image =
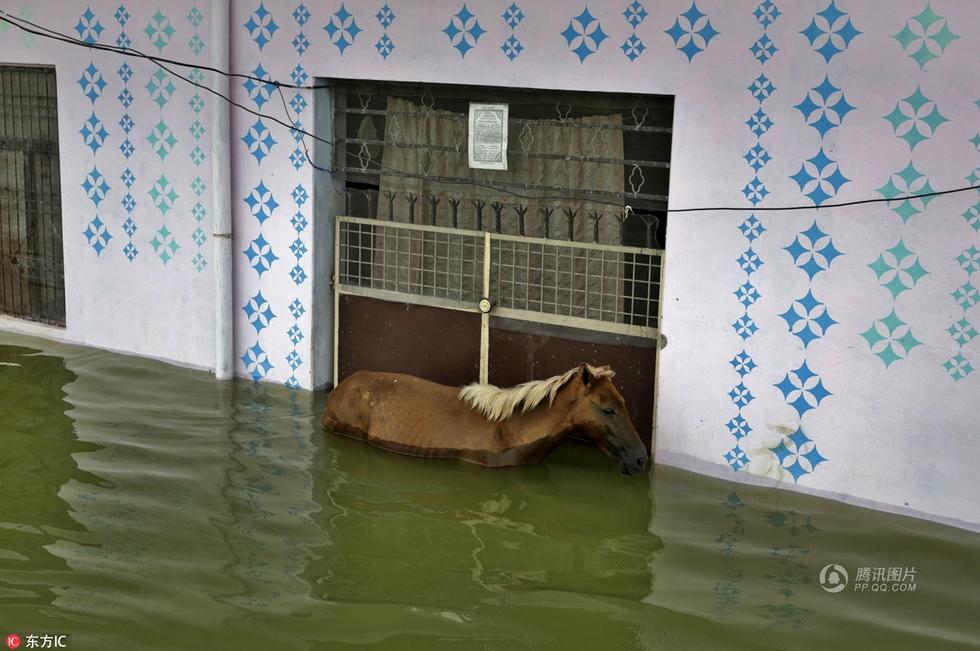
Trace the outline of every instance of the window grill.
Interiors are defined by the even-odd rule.
[[[344,216],[337,218],[338,288],[345,293],[475,311],[482,294],[486,243],[489,239],[490,295],[496,299],[495,315],[527,320],[572,323],[603,331],[654,336],[658,330],[662,251],[624,246],[561,241]]]
[[[0,313],[56,325],[65,326],[65,305],[56,85],[54,68],[40,67],[0,66]]]

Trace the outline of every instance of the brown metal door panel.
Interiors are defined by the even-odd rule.
[[[583,362],[599,365],[609,364],[616,372],[614,383],[623,395],[636,429],[649,449],[652,436],[656,348],[578,341],[560,337],[506,330],[491,326],[489,345],[489,383],[501,386],[512,386],[529,380],[545,378],[562,373]]]
[[[339,300],[339,338],[338,381],[358,370],[367,370],[406,373],[451,386],[457,386],[476,381],[479,375],[480,315],[461,311],[402,303],[350,295],[340,295]]]

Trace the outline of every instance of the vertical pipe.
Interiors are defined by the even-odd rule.
[[[230,145],[230,105],[224,101],[213,100],[212,107],[211,150],[212,176],[212,210],[214,253],[215,331],[215,375],[217,379],[231,379],[233,375],[233,359],[234,341],[231,191],[232,167]],[[226,71],[230,71],[230,0],[211,0],[211,17],[212,67]],[[229,78],[223,75],[214,74],[213,86],[217,92],[229,97]]]

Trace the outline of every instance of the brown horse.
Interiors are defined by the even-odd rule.
[[[462,388],[445,386],[404,374],[359,371],[342,381],[329,395],[320,421],[324,428],[402,454],[425,457],[453,457],[489,467],[509,466],[543,460],[569,433],[576,432],[595,442],[605,454],[619,461],[621,471],[628,475],[639,473],[647,464],[648,454],[631,421],[623,399],[611,380],[615,373],[607,367],[594,367],[585,363],[558,376],[503,389],[490,385],[472,384]]]

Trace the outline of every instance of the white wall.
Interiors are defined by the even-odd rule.
[[[174,89],[162,107],[154,101],[146,87],[158,68],[147,61],[127,59],[133,74],[126,84],[118,74],[123,60],[116,56],[60,44],[23,33],[12,27],[0,27],[0,63],[53,64],[57,76],[67,328],[41,328],[3,317],[0,327],[41,333],[59,339],[169,360],[181,364],[207,368],[213,366],[213,339],[210,222],[210,157],[197,164],[190,157],[196,146],[210,155],[210,98],[205,95],[198,115],[188,106],[195,90],[170,76]],[[100,42],[113,43],[124,31],[135,48],[190,62],[207,62],[207,47],[196,53],[189,44],[195,30],[187,18],[192,2],[162,3],[161,10],[175,31],[160,53],[144,31],[156,11],[156,5],[126,3],[125,27],[113,16],[120,3],[92,2],[90,8],[97,22]],[[1,9],[77,38],[85,3],[4,1]],[[147,139],[162,120],[177,141],[161,160]],[[165,214],[155,206],[149,191],[162,176],[178,196]],[[79,131],[93,114],[108,134],[94,152]],[[98,203],[91,200],[81,185],[95,168],[110,188]],[[111,237],[99,253],[83,233],[97,215]],[[91,63],[105,84],[92,102],[78,82]],[[170,239],[156,248],[151,243],[164,225],[179,247],[167,263],[158,255]],[[192,189],[192,181],[199,176],[207,188],[199,198]],[[210,27],[204,14],[196,31],[206,40]],[[128,136],[119,122],[127,113],[134,122]],[[196,117],[206,129],[196,137],[189,130]],[[137,228],[130,238],[123,228],[128,217]],[[132,186],[128,188],[121,177],[127,168],[133,175]],[[133,98],[127,109],[119,97],[127,89]],[[128,138],[134,151],[128,159],[121,148]],[[198,247],[193,237],[198,226],[206,237]],[[136,203],[131,213],[123,203],[128,193]],[[199,200],[204,210],[196,220],[194,207]],[[128,257],[125,250],[130,241],[136,252]]]
[[[664,329],[670,343],[662,354],[657,440],[659,460],[737,479],[771,478],[782,485],[978,527],[980,506],[969,476],[980,458],[976,450],[980,373],[950,373],[948,360],[980,369],[980,338],[951,337],[948,330],[965,318],[967,334],[980,327],[975,297],[961,298],[980,282],[977,265],[960,256],[980,244],[976,191],[939,197],[905,220],[883,203],[819,211],[765,212],[767,206],[814,204],[792,177],[822,149],[848,180],[823,203],[880,197],[910,162],[938,191],[977,182],[980,83],[977,78],[979,4],[965,0],[936,0],[928,13],[920,0],[781,0],[771,3],[701,0],[697,5],[718,33],[691,58],[680,50],[691,38],[671,29],[692,6],[687,0],[645,1],[646,17],[633,29],[624,15],[627,1],[588,4],[608,39],[582,61],[561,34],[586,5],[583,1],[518,2],[525,17],[512,31],[502,16],[510,2],[478,0],[466,4],[485,31],[463,57],[443,31],[463,4],[449,1],[390,0],[395,20],[385,28],[376,17],[384,2],[346,4],[360,31],[342,53],[324,30],[342,3],[306,3],[312,16],[302,26],[293,15],[300,3],[269,0],[263,3],[277,27],[260,49],[258,2],[232,3],[232,57],[238,72],[262,69],[284,81],[300,65],[307,76],[359,78],[669,94],[676,95],[670,207],[753,206],[744,190],[757,177],[768,193],[754,214],[765,229],[751,244],[763,265],[747,274],[737,261],[750,245],[739,228],[751,213],[717,212],[676,214],[669,220]],[[143,250],[132,265],[122,255],[121,211],[110,214],[115,246],[97,257],[80,235],[87,214],[65,214],[70,333],[82,341],[208,366],[207,337],[211,286],[191,266],[190,179],[198,172],[189,161],[190,90],[181,84],[166,120],[179,125],[176,152],[162,164],[154,155],[138,156]],[[257,118],[237,110],[233,114],[236,342],[237,372],[305,387],[312,385],[312,251],[294,255],[291,244],[312,248],[312,228],[296,231],[289,218],[313,219],[312,200],[299,205],[291,196],[297,186],[313,197],[311,167],[290,163],[298,145],[286,130],[263,119],[276,143],[260,161],[242,140]],[[79,186],[93,159],[76,134],[91,107],[74,82],[90,58],[61,46],[23,46],[17,33],[0,34],[0,60],[58,62],[63,116],[63,166],[66,206],[86,205]],[[145,205],[147,184],[164,171],[178,180],[181,252],[165,267],[145,244],[161,218]],[[97,162],[112,184],[125,166],[118,153],[118,62],[93,58],[111,84],[96,107],[116,139]],[[822,131],[806,123],[804,98],[827,77],[853,107],[838,126]],[[781,315],[810,291],[836,323],[805,347]],[[811,279],[787,248],[815,222],[841,254]],[[932,103],[923,104],[918,125],[929,137],[914,145],[901,137],[912,123],[885,119],[919,88],[946,119],[929,129]],[[192,30],[186,18],[192,2],[161,2],[178,29],[167,55],[185,59]],[[804,364],[816,375],[806,387],[813,409],[797,408],[777,385]],[[876,352],[890,344],[869,334],[893,310],[915,338],[904,338],[905,326],[894,332],[900,358],[886,362]],[[86,8],[34,2],[34,18],[68,31]],[[895,272],[868,266],[902,240],[901,268],[928,271],[914,280],[903,272],[893,293],[886,285]],[[144,132],[160,112],[144,90],[152,68],[143,65],[132,81]],[[243,201],[261,181],[280,206],[260,224]],[[261,234],[278,259],[260,277],[242,252]],[[275,317],[257,331],[241,310],[260,290]],[[234,98],[253,109],[284,117],[277,95],[260,106],[233,80]],[[92,2],[111,42],[118,33],[114,3]],[[935,59],[913,58],[923,40],[904,43],[893,35],[920,34],[923,21]],[[149,48],[142,31],[151,11],[131,8],[135,46]],[[756,173],[743,156],[758,145],[771,157]],[[646,48],[633,62],[620,47],[634,32]],[[821,52],[828,15],[838,50],[828,60]],[[768,132],[754,133],[746,123],[759,110],[773,122]],[[729,361],[744,350],[754,364],[742,379]],[[756,96],[749,88],[762,73],[775,86],[770,96]],[[500,46],[513,33],[525,49],[511,61]],[[747,280],[759,296],[746,309],[735,293]],[[752,335],[743,339],[732,325],[743,316],[753,320]],[[726,424],[740,414],[750,432],[739,439]],[[375,46],[386,33],[396,47],[386,59]],[[731,393],[741,383],[753,399],[741,407]],[[804,458],[798,461],[791,435],[798,430]],[[298,118],[306,128],[314,123],[309,104]],[[769,40],[775,46],[761,62],[755,55]],[[816,402],[816,378],[829,394]],[[121,195],[117,180],[110,205],[117,207]],[[775,20],[758,20],[772,6]],[[693,25],[704,37],[706,18]],[[136,143],[146,155],[145,132]]]

